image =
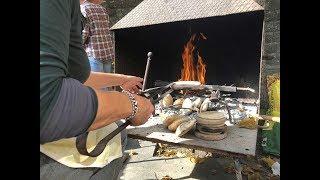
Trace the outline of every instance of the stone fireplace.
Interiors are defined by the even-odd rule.
[[[116,73],[124,73],[143,77],[145,71],[147,55],[149,51],[153,52],[147,83],[147,88],[154,87],[157,80],[170,82],[180,80],[183,67],[183,60],[182,56],[185,46],[193,35],[197,35],[194,42],[194,55],[200,55],[206,68],[205,79],[205,84],[226,85],[231,85],[243,87],[249,87],[255,89],[257,93],[239,93],[234,96],[258,99],[259,101],[261,65],[261,50],[263,27],[264,11],[262,7],[253,0],[153,0],[144,0],[111,28],[114,33],[115,37],[116,63],[115,68]],[[205,37],[200,40],[201,34]]]

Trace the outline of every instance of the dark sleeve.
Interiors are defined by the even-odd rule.
[[[40,3],[40,128],[42,126],[53,106],[58,96],[61,85],[62,79],[68,76],[68,57],[69,41],[71,22],[70,23],[71,15],[70,0],[41,0]]]
[[[70,19],[71,17],[69,0],[41,0],[40,3],[40,51],[47,53],[52,54],[56,57],[53,58],[46,56],[40,58],[40,65],[53,67],[54,68],[59,68],[65,71],[65,74],[67,74],[67,64],[69,52],[68,53],[69,45],[69,40],[71,24]]]
[[[81,22],[81,14],[79,0],[73,0],[72,2],[74,3],[73,8],[71,14],[71,25],[70,34],[69,51],[68,64],[69,76],[78,80],[83,83],[86,81],[90,74],[90,66],[88,58],[82,44],[82,40],[81,29],[82,31]]]
[[[47,120],[43,127],[40,130],[40,143],[52,142],[64,138],[68,138],[77,136],[87,131],[93,122],[96,116],[97,111],[98,101],[95,92],[89,87],[84,86],[83,84],[76,80],[71,78],[63,78],[62,85],[57,101],[49,115]]]
[[[98,104],[97,98],[95,92],[90,88],[82,84],[88,77],[90,72],[89,63],[85,52],[82,48],[81,29],[79,14],[79,0],[41,0],[40,3],[40,143],[48,142],[64,138],[73,137],[85,132],[92,123],[95,118],[97,112]]]

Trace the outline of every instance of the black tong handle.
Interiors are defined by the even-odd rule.
[[[126,128],[126,127],[132,123],[129,120],[127,121],[121,125],[116,129],[101,140],[91,152],[88,152],[86,145],[87,137],[89,132],[84,133],[77,137],[76,140],[76,147],[78,151],[80,154],[92,157],[96,157],[100,155],[104,150],[109,141],[114,137],[120,132]]]
[[[96,157],[100,155],[104,150],[109,141],[119,133],[125,129],[126,129],[126,127],[132,123],[130,122],[132,121],[128,120],[126,122],[121,125],[116,129],[109,134],[98,143],[94,149],[90,152],[88,152],[86,145],[89,132],[86,132],[76,137],[76,147],[79,153],[90,157]],[[153,95],[149,97],[149,98],[152,104],[154,105],[160,100],[159,98],[155,100],[151,97],[153,97]],[[140,94],[142,95],[146,97],[146,95],[144,94]]]

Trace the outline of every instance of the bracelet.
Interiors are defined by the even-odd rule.
[[[132,113],[129,117],[125,118],[125,120],[129,120],[134,118],[138,110],[138,104],[133,95],[129,92],[125,90],[121,91],[124,93],[128,96],[132,106]]]

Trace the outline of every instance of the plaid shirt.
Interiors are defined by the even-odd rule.
[[[81,12],[87,21],[85,25],[82,33],[83,39],[83,44],[88,56],[96,59],[104,63],[114,61],[115,57],[114,52],[114,45],[112,39],[111,33],[109,30],[109,17],[105,8],[101,5],[95,4],[88,2],[84,2],[86,3],[81,4]]]

